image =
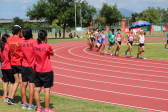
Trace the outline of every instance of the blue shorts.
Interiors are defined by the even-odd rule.
[[[101,40],[96,41],[99,43],[101,43]]]
[[[102,38],[101,43],[104,43],[105,41],[105,39],[103,39]]]

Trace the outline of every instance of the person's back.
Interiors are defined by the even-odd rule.
[[[48,72],[52,71],[52,67],[50,61],[50,55],[48,55],[53,53],[53,52],[50,45],[43,43],[37,43],[39,44],[35,44],[34,47],[35,52],[36,64],[36,72]]]
[[[26,40],[25,38],[23,41],[22,39],[19,43],[21,47],[21,50],[23,54],[22,66],[29,67],[33,67],[35,63],[35,59],[33,47],[34,44],[37,43],[37,40],[33,39],[28,39]]]
[[[7,39],[7,43],[9,47],[9,49],[10,63],[12,68],[12,72],[14,76],[15,80],[15,82],[13,86],[13,91],[12,89],[11,97],[9,97],[8,103],[9,105],[13,104],[17,104],[18,103],[14,98],[14,96],[19,84],[20,84],[21,87],[22,77],[22,76],[21,72],[22,74],[21,68],[22,62],[21,64],[22,58],[22,54],[21,49],[19,43],[20,40],[22,40],[21,36],[22,38],[21,27],[19,25],[15,25],[12,30],[12,34],[15,36],[10,37]]]
[[[10,56],[11,60],[10,59],[11,65],[21,65],[22,55],[21,49],[19,43],[20,39],[21,40],[23,39],[17,36],[11,36],[13,37],[9,37],[7,40],[7,44],[8,42]]]
[[[52,49],[50,45],[46,44],[47,42],[47,32],[43,30],[40,30],[38,34],[38,40],[37,38],[38,43],[34,45],[34,49],[36,62],[36,67],[35,72],[36,70],[35,83],[36,87],[35,88],[35,98],[37,106],[37,111],[39,112],[43,111],[48,112],[56,112],[53,110],[49,109],[50,97],[50,90],[53,85],[54,75],[52,68],[52,66],[50,62],[50,55],[53,55],[53,53]],[[40,93],[41,89],[44,85],[44,96],[45,108],[42,108],[40,102]]]

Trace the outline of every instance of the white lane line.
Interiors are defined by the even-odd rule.
[[[125,73],[137,75],[144,76],[157,77],[168,78],[168,77],[165,76],[155,75],[141,74],[134,73],[128,72]],[[79,61],[81,60],[76,60],[64,57],[59,55],[55,53],[54,53],[55,55],[61,58],[74,61],[79,62],[89,63],[89,62]],[[124,73],[126,72],[124,72],[113,70],[113,72]],[[56,49],[55,48],[54,52],[57,51],[58,49],[62,49],[60,48]],[[97,60],[96,58],[95,60]],[[105,64],[104,66],[106,66]],[[91,64],[92,63],[90,63],[90,64]],[[144,66],[144,65],[143,64],[143,66]],[[135,67],[135,69],[136,69],[136,68]]]
[[[152,61],[152,63],[150,62],[136,61],[134,60],[134,62],[146,63],[153,64],[166,65],[168,65],[168,64],[157,63],[153,63]],[[93,55],[99,57],[103,57],[101,56],[90,53],[86,51],[86,47],[83,51],[88,54]],[[133,60],[129,60],[116,58],[112,58],[116,60],[120,60],[121,62],[121,60],[125,61],[132,62]],[[105,56],[102,58],[106,58],[111,59],[110,57],[105,57]]]
[[[125,63],[121,62],[123,63],[119,62],[115,62],[111,61],[110,62],[111,63],[117,63],[127,65],[132,65],[136,66],[145,67],[150,68],[148,67],[157,68],[168,69],[168,68],[164,67],[162,67],[156,66],[158,67],[152,66],[147,66],[138,64],[137,66],[137,64]],[[110,61],[105,60],[103,60],[92,58],[85,57],[81,56],[81,58],[85,58],[94,60],[98,60],[103,62],[104,61],[108,62]],[[134,60],[131,61],[134,62]],[[104,58],[104,57],[103,56],[103,58]]]
[[[79,73],[83,73],[95,75],[100,76],[114,78],[123,79],[127,80],[131,80],[145,82],[158,83],[163,84],[168,84],[167,82],[161,82],[155,81],[145,80],[132,78],[118,77],[116,76],[104,75],[96,73],[86,72],[80,71],[69,69],[67,69],[59,67],[51,66],[54,68],[63,70],[67,71],[71,71]]]
[[[100,71],[110,71],[110,72],[123,73],[123,74],[136,74],[136,73],[129,73],[129,72],[120,72],[120,71],[118,72],[118,71],[113,71],[113,70],[99,69],[99,68],[85,67],[86,66],[74,65],[75,64],[63,63],[64,62],[54,61],[54,60],[51,60],[52,62],[60,63],[65,65],[75,66],[75,67],[86,68],[86,69],[100,70]],[[150,82],[165,83],[165,84],[168,84],[167,82],[160,82],[160,81],[150,81],[150,80],[143,80],[143,81],[150,81]],[[125,79],[132,79],[132,78],[125,78]],[[137,80],[142,80],[142,79],[137,79]],[[117,77],[116,75],[115,77]],[[124,77],[122,77],[123,79]],[[120,78],[121,78],[121,77]]]
[[[146,96],[139,95],[124,93],[122,93],[114,91],[104,90],[100,89],[92,88],[81,86],[74,85],[63,83],[58,82],[54,82],[54,83],[67,86],[79,88],[91,90],[104,92],[116,94],[124,95],[129,96],[140,97],[144,98],[153,99],[159,100],[168,101],[168,99],[161,98]]]
[[[70,58],[68,58],[69,60],[78,61],[78,62],[89,63],[89,64],[94,64],[94,65],[103,65],[103,66],[109,66],[109,67],[119,67],[119,68],[125,68],[125,69],[133,69],[133,70],[143,70],[143,71],[150,71],[150,72],[161,72],[161,73],[168,73],[168,72],[163,72],[163,71],[156,71],[156,70],[146,70],[146,69],[138,69],[138,68],[132,68],[132,67],[130,68],[129,67],[115,66],[115,65],[106,65],[106,64],[101,64],[101,63],[84,62],[86,61],[74,60],[74,59],[70,59]],[[79,56],[79,55],[77,55],[71,52],[71,50],[73,50],[74,48],[72,48],[68,50],[69,53],[77,57],[83,57],[83,56]],[[120,63],[118,62],[120,64]],[[75,47],[76,48],[76,47]],[[65,58],[65,57],[64,57]],[[67,59],[67,58],[66,58]],[[88,59],[88,58],[87,58]],[[107,61],[106,62],[107,62]],[[113,62],[112,62],[113,63]],[[128,64],[129,65],[129,64]],[[143,66],[144,66],[144,65]]]
[[[158,112],[168,112],[166,111],[160,110],[148,108],[141,107],[128,105],[123,104],[119,103],[110,102],[99,100],[93,99],[82,97],[72,95],[68,94],[67,94],[56,92],[51,91],[51,93],[65,96],[76,98],[86,100],[97,102],[110,104],[115,105],[127,107],[140,109],[145,110],[153,111]]]
[[[60,74],[55,74],[53,75],[58,75],[58,76],[70,78],[75,79],[87,81],[101,83],[108,84],[122,86],[131,87],[135,88],[139,88],[152,90],[163,91],[168,91],[168,90],[162,89],[152,88],[140,86],[129,85],[123,84],[119,83],[121,84],[117,83],[107,82],[97,80],[93,80],[84,78],[74,77]]]

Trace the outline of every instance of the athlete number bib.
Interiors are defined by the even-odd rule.
[[[133,41],[133,37],[129,37],[128,39],[131,43]]]

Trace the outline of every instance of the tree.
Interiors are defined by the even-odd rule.
[[[1,22],[0,24],[0,28],[2,28],[3,27]]]
[[[97,22],[98,26],[101,25],[105,25],[106,21],[106,18],[105,17],[101,17],[98,13],[96,16],[97,16],[94,20],[96,24]]]
[[[110,5],[106,4],[108,3],[103,3],[103,5],[100,11],[100,15],[103,17],[105,17],[106,21],[105,23],[109,25],[109,26],[113,25],[113,24],[118,22],[122,20],[123,17],[120,12],[117,8],[117,7],[116,3],[114,6]]]
[[[14,17],[16,18],[13,18],[12,26],[17,25],[21,26],[22,28],[24,25],[23,20],[18,17]]]
[[[167,9],[158,7],[157,8],[159,15],[162,20],[162,22],[164,22],[168,21],[168,7]]]
[[[132,13],[131,16],[132,14],[131,22],[134,22],[139,21],[142,15],[142,13]]]
[[[141,19],[149,22],[153,24],[157,24],[157,23],[161,22],[161,17],[160,19],[159,11],[153,7],[147,7],[149,8],[143,11],[142,10],[142,14]]]
[[[51,24],[55,19],[58,20],[57,25],[63,28],[63,38],[65,38],[65,29],[68,27],[74,27],[74,19],[75,21],[73,14],[74,16],[74,8],[75,0],[39,0],[35,5],[34,3],[32,7],[28,7],[26,16],[27,15],[31,19],[35,19],[39,20],[40,19],[44,19],[48,21]],[[84,7],[82,10],[82,17],[87,20],[90,21],[92,20],[93,13],[92,8],[94,7],[89,7],[85,0],[82,4],[82,7],[86,6],[86,10]],[[77,14],[78,18],[79,18],[79,13],[78,16]]]

